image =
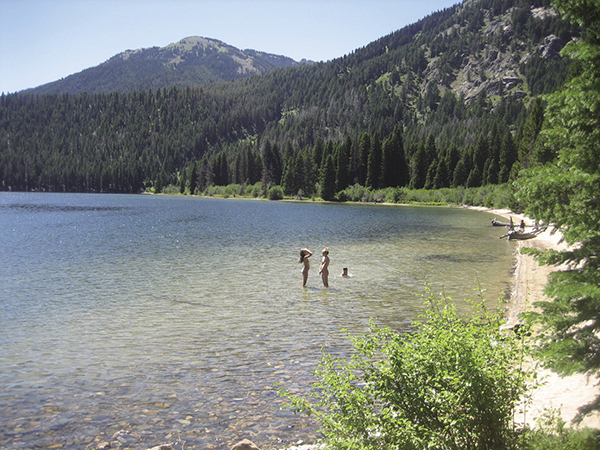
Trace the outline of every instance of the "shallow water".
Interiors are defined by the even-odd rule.
[[[367,330],[369,321],[402,330],[420,313],[424,284],[455,299],[475,298],[478,282],[486,289],[485,297],[494,301],[510,288],[514,245],[498,239],[500,233],[490,225],[491,215],[463,209],[283,202],[155,196],[11,193],[0,193],[0,387],[0,448],[87,448],[114,437],[124,447],[144,449],[164,442],[185,441],[185,448],[224,448],[245,437],[268,449],[317,437],[315,423],[282,407],[275,383],[307,393],[322,350],[339,355],[349,354],[345,329],[353,335]],[[298,249],[306,246],[313,251],[308,287],[302,289]],[[330,247],[330,289],[323,289],[318,274],[321,248]],[[339,278],[343,267],[348,267],[353,278]]]

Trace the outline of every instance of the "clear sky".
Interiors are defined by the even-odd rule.
[[[298,61],[304,58],[316,61],[327,61],[347,54],[434,12],[451,6],[460,0],[0,0],[0,92],[9,93],[51,82],[102,63],[124,50],[168,45],[189,36],[199,36],[217,39],[241,49],[253,49],[290,57]]]

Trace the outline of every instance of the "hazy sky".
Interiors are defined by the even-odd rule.
[[[453,5],[460,0],[0,0],[0,92],[10,93],[47,83],[102,63],[111,57],[125,50],[168,45],[189,36],[200,36],[217,39],[241,49],[249,48],[290,57],[298,61],[304,58],[316,61],[326,61],[345,55],[377,39],[416,21],[431,13]]]

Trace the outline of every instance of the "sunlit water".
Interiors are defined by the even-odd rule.
[[[494,301],[509,291],[514,249],[490,224],[491,215],[465,209],[280,202],[250,200],[149,196],[0,193],[0,448],[91,448],[104,441],[119,441],[122,446],[141,450],[166,442],[185,441],[185,448],[225,448],[245,437],[265,448],[277,448],[318,437],[314,421],[283,408],[275,383],[298,392],[308,392],[322,351],[340,355],[349,354],[347,334],[366,332],[370,321],[402,331],[421,312],[424,283],[454,299],[475,298],[478,282],[486,290],[485,297]],[[306,246],[314,252],[307,289],[302,289],[298,249]],[[318,273],[321,248],[330,247],[330,289],[323,289]],[[348,266],[352,279],[338,276]]]

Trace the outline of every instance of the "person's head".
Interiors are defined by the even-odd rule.
[[[322,255],[324,256],[327,256],[329,254],[329,250],[327,246],[326,249],[325,247],[322,251]]]
[[[305,248],[304,248],[300,250],[300,262],[304,262],[303,261],[305,257],[308,253],[308,250]]]

